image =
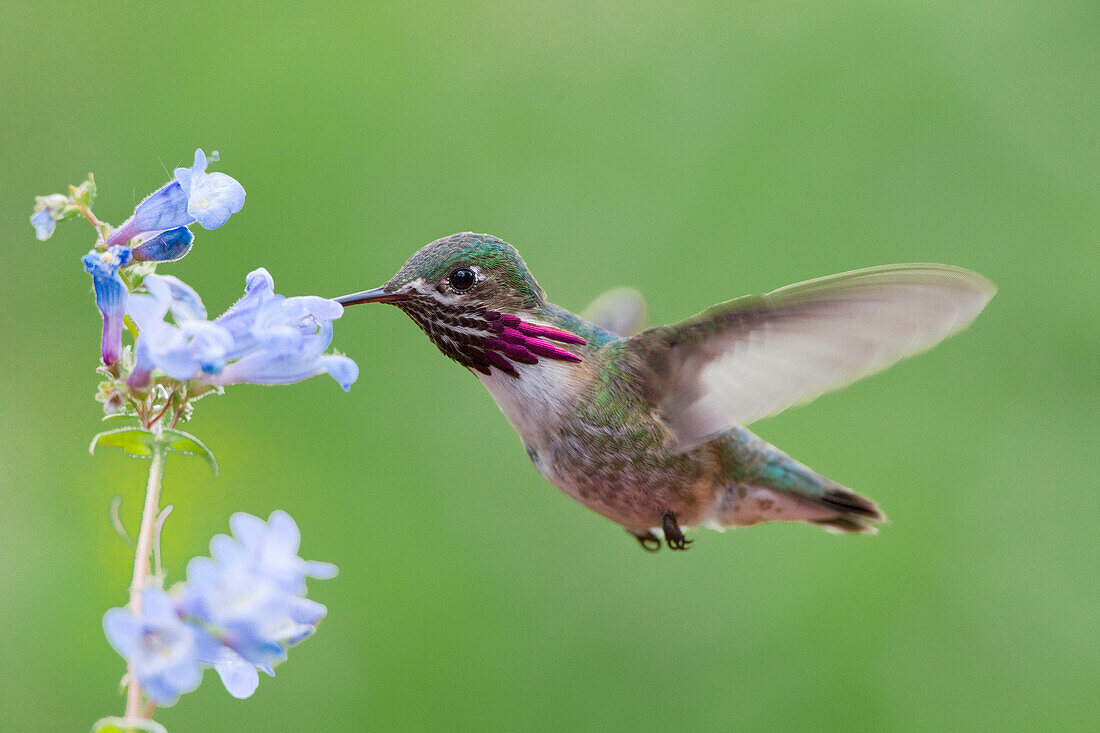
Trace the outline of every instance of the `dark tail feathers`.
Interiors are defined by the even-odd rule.
[[[875,525],[886,520],[885,515],[880,511],[875,503],[869,499],[838,485],[825,491],[821,496],[816,498],[817,502],[837,512],[835,517],[809,521],[832,532],[845,533],[874,534],[878,531]]]

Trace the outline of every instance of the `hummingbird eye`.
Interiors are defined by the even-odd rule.
[[[455,291],[462,292],[469,290],[476,283],[476,275],[471,269],[465,268],[460,268],[453,271],[449,277],[449,284]]]

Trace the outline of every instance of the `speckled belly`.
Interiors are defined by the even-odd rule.
[[[590,509],[630,529],[643,530],[661,526],[664,514],[672,512],[682,525],[696,525],[709,509],[721,481],[718,460],[706,446],[687,453],[675,454],[660,445],[654,446],[633,436],[580,426],[581,429],[564,430],[546,440],[539,446],[528,444],[528,455],[545,478],[562,491]]]

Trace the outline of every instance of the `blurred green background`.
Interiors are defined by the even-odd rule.
[[[34,197],[97,174],[100,216],[117,224],[200,145],[248,189],[247,205],[223,230],[202,231],[188,259],[162,268],[196,286],[214,314],[238,297],[249,269],[267,266],[282,294],[339,294],[380,284],[421,244],[459,230],[489,231],[517,245],[553,301],[578,311],[603,288],[628,283],[648,294],[653,322],[677,320],[721,300],[851,268],[902,261],[940,261],[972,268],[995,280],[1001,291],[969,332],[883,375],[756,426],[758,432],[810,466],[877,499],[893,520],[877,538],[836,537],[806,526],[773,525],[722,534],[698,532],[691,553],[647,555],[620,529],[563,497],[533,471],[508,424],[476,380],[443,358],[395,308],[353,309],[337,325],[334,345],[358,360],[363,375],[348,395],[324,377],[287,388],[240,387],[201,403],[190,428],[218,452],[221,478],[190,458],[171,460],[164,498],[177,506],[165,530],[165,558],[174,579],[235,511],[289,510],[303,528],[303,556],[338,563],[339,579],[311,584],[311,595],[331,609],[324,626],[245,702],[230,699],[214,677],[157,717],[172,730],[390,730],[394,729],[1085,730],[1100,726],[1097,569],[1100,162],[1100,7],[1095,2],[675,3],[201,4],[0,4],[0,249],[7,359],[0,384],[0,618],[2,730],[84,730],[99,716],[123,711],[115,690],[124,666],[99,629],[104,609],[124,603],[132,558],[107,523],[110,497],[121,494],[123,519],[136,526],[145,466],[116,453],[86,454],[101,413],[93,398],[100,321],[78,258],[91,244],[89,226],[67,222],[43,245],[27,223]]]

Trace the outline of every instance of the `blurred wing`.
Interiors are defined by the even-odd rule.
[[[582,318],[612,333],[623,336],[632,336],[643,328],[646,320],[646,306],[643,296],[636,290],[629,288],[614,288],[600,295],[582,312]]]
[[[926,349],[967,326],[997,291],[987,279],[964,269],[934,264],[899,264],[859,270],[796,284],[762,295],[743,297],[714,307],[682,323],[647,330],[630,339],[631,351],[648,369],[647,396],[676,435],[682,450],[689,450],[730,426],[747,424],[846,385]]]

